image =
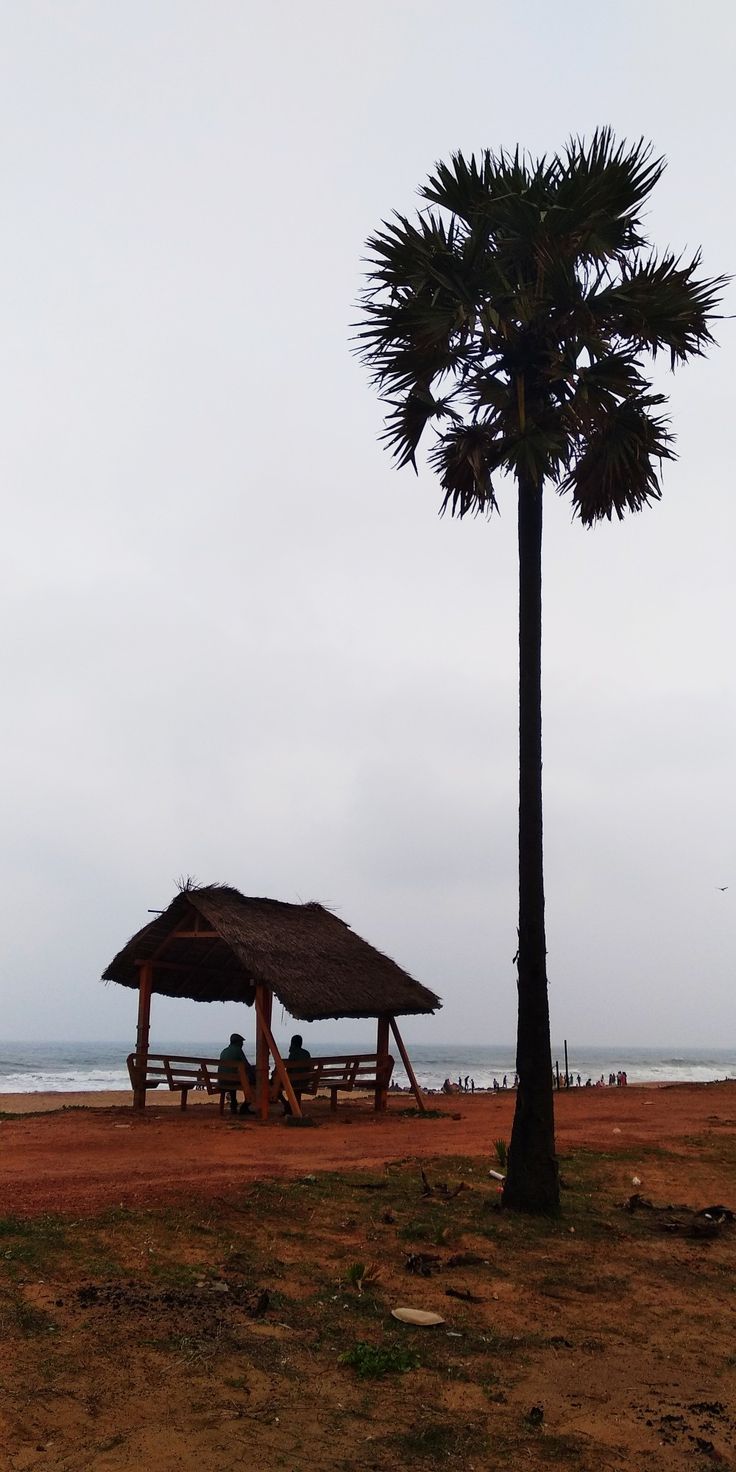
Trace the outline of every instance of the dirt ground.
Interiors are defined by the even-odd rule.
[[[319,1129],[288,1128],[277,1106],[269,1123],[220,1115],[215,1104],[192,1097],[185,1112],[180,1110],[177,1097],[151,1095],[144,1115],[133,1115],[127,1095],[0,1095],[0,1179],[8,1209],[17,1212],[55,1211],[86,1212],[111,1205],[136,1206],[177,1200],[184,1190],[205,1196],[246,1181],[316,1171],[369,1168],[394,1160],[451,1154],[487,1156],[495,1138],[509,1138],[514,1105],[514,1094],[501,1092],[427,1100],[440,1117],[418,1122],[410,1095],[392,1095],[386,1115],[375,1115],[368,1100],[343,1103],[334,1116],[322,1098],[306,1105]],[[621,1147],[667,1143],[669,1151],[686,1155],[689,1184],[705,1197],[718,1196],[721,1180],[687,1143],[705,1127],[736,1134],[736,1083],[655,1088],[572,1089],[556,1098],[557,1141],[560,1152],[579,1146],[618,1153]],[[621,1188],[626,1180],[626,1169],[618,1172]],[[17,1111],[22,1117],[7,1119],[4,1114]]]
[[[509,1138],[514,1097],[502,1094],[428,1102],[440,1115],[417,1120],[407,1096],[393,1096],[385,1117],[352,1100],[331,1117],[326,1101],[310,1104],[315,1129],[219,1118],[216,1106],[194,1100],[185,1113],[158,1099],[137,1119],[120,1097],[87,1097],[5,1096],[0,1104],[0,1472],[138,1472],[192,1472],[207,1463],[222,1472],[378,1472],[445,1467],[477,1472],[557,1467],[588,1472],[736,1468],[736,1226],[696,1215],[709,1204],[736,1208],[736,1083],[651,1089],[573,1090],[557,1099],[558,1144],[564,1185],[562,1218],[543,1222],[503,1213],[489,1167],[496,1167],[495,1141]],[[435,1310],[445,1321],[432,1329],[407,1326],[391,1317],[397,1304]],[[665,1209],[623,1209],[633,1194]]]

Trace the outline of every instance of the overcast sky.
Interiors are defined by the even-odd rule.
[[[2,1032],[10,1038],[133,1038],[135,997],[97,979],[117,949],[175,894],[178,875],[231,883],[250,894],[323,902],[445,999],[441,1015],[406,1027],[408,1038],[510,1042],[515,1036],[517,741],[516,509],[509,489],[491,522],[439,520],[439,489],[429,471],[397,473],[377,441],[383,413],[348,343],[366,236],[394,209],[409,211],[432,164],[453,151],[519,145],[543,153],[605,122],[629,140],[644,135],[670,160],[648,222],[657,245],[702,250],[708,274],[734,270],[734,10],[725,4],[617,4],[420,0],[286,0],[266,6],[243,0],[6,0],[0,6],[0,139],[4,204],[0,248],[2,799]],[[681,459],[666,468],[663,503],[622,523],[584,531],[554,492],[547,495],[544,570],[544,765],[548,956],[553,1033],[581,1042],[700,1045],[733,1042],[736,1019],[736,870],[733,437],[736,329],[724,321],[712,357],[665,378]],[[209,1040],[230,1029],[232,1009],[154,1002],[153,1036]]]

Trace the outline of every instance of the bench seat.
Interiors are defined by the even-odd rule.
[[[332,1111],[337,1110],[337,1093],[341,1091],[388,1089],[394,1063],[392,1056],[387,1056],[384,1066],[380,1068],[378,1054],[354,1054],[330,1055],[285,1063],[290,1081],[297,1095],[304,1093],[314,1096],[321,1091],[329,1091]],[[271,1096],[274,1101],[283,1097],[283,1088],[276,1075],[271,1085]]]
[[[151,1089],[162,1086],[181,1094],[181,1109],[186,1108],[189,1089],[220,1095],[220,1113],[224,1112],[226,1092],[241,1088],[247,1101],[253,1104],[253,1091],[249,1082],[245,1064],[235,1061],[222,1064],[219,1059],[190,1057],[182,1055],[158,1055],[148,1054],[146,1061],[145,1089]],[[133,1053],[128,1056],[127,1064],[133,1090],[140,1086],[137,1055]]]

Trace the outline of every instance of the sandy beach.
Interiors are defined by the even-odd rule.
[[[308,1109],[318,1129],[288,1128],[277,1109],[268,1123],[219,1115],[218,1106],[206,1097],[191,1096],[186,1111],[180,1110],[176,1094],[152,1094],[143,1115],[133,1114],[130,1093],[0,1095],[0,1113],[17,1117],[0,1119],[1,1170],[6,1202],[12,1211],[95,1210],[110,1201],[127,1206],[171,1201],[184,1189],[205,1196],[239,1181],[346,1168],[369,1168],[393,1160],[462,1154],[489,1158],[494,1139],[509,1137],[514,1106],[513,1093],[502,1092],[431,1098],[427,1102],[440,1116],[421,1121],[405,1113],[414,1103],[408,1094],[391,1094],[386,1115],[375,1115],[368,1100],[351,1099],[332,1114],[326,1100],[311,1101]],[[569,1090],[556,1095],[557,1141],[562,1158],[571,1149],[651,1148],[663,1142],[688,1159],[687,1176],[705,1195],[723,1192],[688,1140],[715,1124],[724,1135],[736,1132],[736,1081],[718,1084]]]

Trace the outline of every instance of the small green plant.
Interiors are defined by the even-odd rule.
[[[360,1378],[378,1378],[389,1373],[405,1373],[418,1367],[420,1363],[419,1354],[403,1345],[392,1343],[376,1346],[369,1344],[364,1341],[359,1341],[340,1356],[340,1363],[353,1367]]]
[[[355,1262],[349,1266],[346,1276],[348,1282],[357,1289],[358,1293],[362,1294],[366,1289],[374,1288],[380,1280],[381,1274],[378,1265],[374,1263]]]
[[[494,1148],[497,1162],[501,1169],[505,1170],[508,1162],[508,1149],[507,1142],[503,1139],[497,1139],[494,1143]]]

